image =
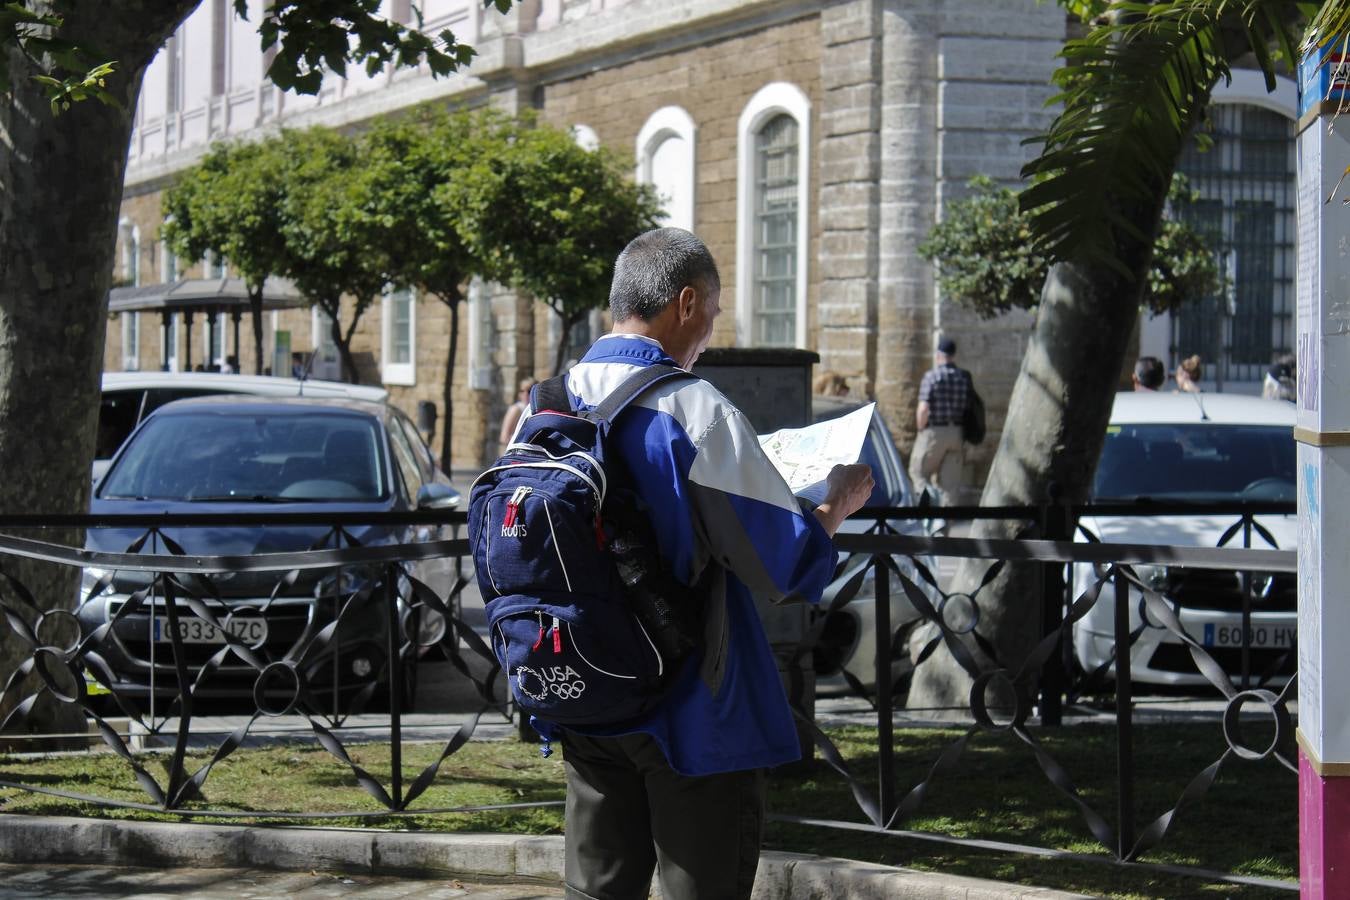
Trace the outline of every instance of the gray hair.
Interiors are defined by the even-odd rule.
[[[688,285],[704,296],[711,290],[720,289],[720,277],[714,259],[705,244],[691,232],[679,228],[667,227],[649,231],[632,240],[619,255],[616,261],[610,295],[610,307],[613,320],[619,323],[635,316],[647,322],[656,317]]]

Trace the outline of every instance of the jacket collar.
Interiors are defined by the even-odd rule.
[[[637,363],[645,365],[658,364],[677,365],[656,340],[639,335],[610,333],[597,340],[587,352],[581,361],[587,363],[598,363],[621,362],[630,364]]]

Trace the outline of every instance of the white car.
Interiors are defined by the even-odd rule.
[[[1093,501],[1105,504],[1147,499],[1158,503],[1295,500],[1294,405],[1284,402],[1227,394],[1165,394],[1142,392],[1117,394],[1094,484]],[[1238,572],[1135,565],[1136,574],[1171,603],[1187,633],[1205,647],[1236,683],[1241,674],[1243,575]],[[1281,684],[1294,671],[1297,627],[1296,580],[1293,575],[1253,572],[1249,665],[1253,684],[1264,677]],[[1080,526],[1104,542],[1216,547],[1238,516],[1085,516]],[[1131,649],[1132,680],[1164,686],[1206,685],[1182,640],[1155,622],[1148,622]],[[1107,586],[1093,609],[1074,626],[1074,646],[1079,662],[1089,673],[1109,663],[1114,642],[1114,591]],[[1263,515],[1255,518],[1271,538],[1251,530],[1253,549],[1295,549],[1298,543],[1295,515]],[[1075,566],[1075,598],[1096,581],[1093,566]],[[1141,626],[1140,593],[1130,591],[1130,631]],[[1243,547],[1243,535],[1239,530],[1224,546]]]
[[[382,388],[327,381],[281,377],[195,372],[136,371],[103,373],[93,477],[96,483],[106,471],[115,453],[140,422],[156,409],[174,400],[221,394],[241,394],[275,397],[342,397],[381,403],[387,399],[387,391]]]

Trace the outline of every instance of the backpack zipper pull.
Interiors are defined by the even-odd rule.
[[[516,524],[519,514],[520,507],[526,496],[534,490],[528,486],[519,486],[514,491],[506,506],[503,522],[503,527],[510,527]]]
[[[539,625],[538,636],[531,648],[531,652],[537,651],[540,647],[545,637],[545,630],[542,619],[542,612],[538,613]]]
[[[560,654],[562,650],[562,642],[559,619],[554,616],[552,620],[553,644],[553,653]]]
[[[597,512],[595,523],[595,531],[597,550],[605,550],[605,535],[603,530],[602,521],[599,512]]]

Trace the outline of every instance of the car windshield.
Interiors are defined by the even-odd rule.
[[[187,413],[152,417],[134,437],[100,487],[99,496],[104,499],[135,499],[198,502],[298,502],[375,501],[388,497],[379,433],[373,420],[347,415],[306,412],[302,413]]]
[[[1125,424],[1109,426],[1097,471],[1093,492],[1095,501],[1130,500],[1143,497],[1182,500],[1260,500],[1291,501],[1295,499],[1295,445],[1288,426],[1196,424]]]

